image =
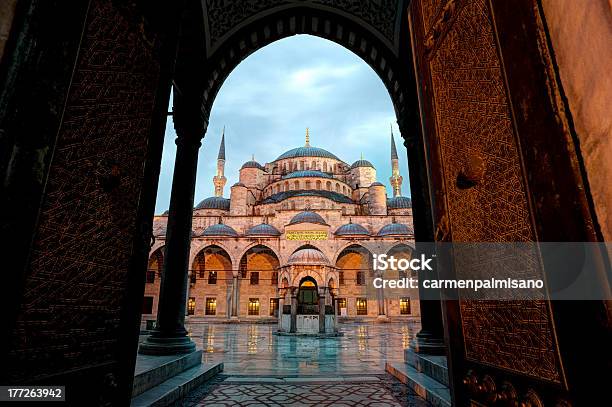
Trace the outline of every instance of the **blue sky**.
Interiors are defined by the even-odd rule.
[[[372,69],[356,55],[341,46],[329,41],[308,35],[298,35],[275,42],[250,55],[231,73],[221,88],[212,108],[209,126],[199,154],[195,204],[214,193],[212,181],[216,168],[216,161],[223,125],[226,133],[226,161],[225,174],[228,179],[224,196],[229,197],[229,187],[238,181],[239,167],[253,155],[261,164],[272,161],[286,150],[304,145],[305,128],[309,127],[311,145],[327,149],[349,164],[360,158],[361,154],[376,167],[378,180],[386,185],[388,195],[393,194],[388,180],[391,174],[390,153],[390,126],[392,122],[400,160],[400,172],[404,179],[402,187],[403,195],[410,196],[406,155],[399,133],[391,100],[382,82]],[[176,147],[174,142],[176,135],[170,119],[167,124],[156,208],[156,214],[168,209]]]

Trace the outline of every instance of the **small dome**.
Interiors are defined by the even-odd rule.
[[[351,165],[351,169],[357,168],[360,167],[368,167],[375,168],[372,163],[367,160],[361,159],[356,161]]]
[[[340,161],[341,161],[338,157],[328,151],[321,148],[308,146],[305,146],[292,149],[284,153],[277,158],[276,161],[283,159],[291,158],[304,157],[317,157],[334,159]]]
[[[379,236],[402,235],[413,235],[414,233],[411,227],[404,224],[396,223],[392,223],[384,226],[379,230],[378,235]]]
[[[383,186],[384,188],[384,184],[383,184],[379,182],[374,182],[369,186],[373,187],[371,186]]]
[[[329,263],[325,255],[320,251],[316,249],[308,248],[298,250],[290,256],[286,264],[292,265],[296,264],[321,265],[328,265]]]
[[[251,160],[246,162],[242,165],[241,169],[250,168],[256,168],[261,170],[265,170],[265,168],[260,164],[257,161]]]
[[[287,179],[305,177],[313,177],[332,178],[331,174],[326,173],[316,170],[304,170],[300,171],[295,171],[287,174],[282,177],[283,179]]]
[[[318,214],[314,212],[309,211],[305,211],[297,214],[292,218],[289,224],[310,223],[320,224],[323,225],[327,225],[324,219]]]
[[[390,209],[403,209],[410,208],[412,207],[411,198],[406,197],[402,196],[397,196],[399,197],[388,198],[387,201],[387,207]]]
[[[247,236],[280,236],[281,233],[272,225],[262,223],[254,226],[248,229],[246,233]]]
[[[200,202],[194,209],[217,209],[226,211],[230,209],[230,200],[222,197],[209,197]]]
[[[240,182],[237,182],[231,186],[233,187],[240,186],[245,187],[245,184],[244,184]]]
[[[350,223],[341,226],[335,231],[335,235],[339,236],[356,235],[369,235],[368,229],[359,224]]]
[[[202,234],[204,236],[218,236],[237,237],[238,233],[234,229],[227,225],[219,223],[219,224],[212,225],[205,229]]]

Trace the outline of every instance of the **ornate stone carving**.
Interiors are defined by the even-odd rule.
[[[268,14],[273,11],[291,7],[305,6],[336,9],[346,15],[360,20],[373,28],[392,44],[396,43],[398,22],[402,14],[399,9],[403,3],[399,0],[367,0],[361,1],[339,0],[211,0],[205,0],[205,20],[208,36],[209,55],[215,49],[218,42],[249,20],[253,20],[258,15]]]

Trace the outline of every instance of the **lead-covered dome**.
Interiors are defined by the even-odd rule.
[[[230,208],[230,200],[226,198],[220,197],[209,197],[200,202],[194,209],[216,209],[228,211]]]
[[[410,235],[414,234],[412,228],[407,225],[399,223],[392,223],[384,226],[378,231],[378,236],[385,236],[406,235]]]
[[[294,253],[288,258],[287,264],[292,265],[300,264],[301,265],[328,265],[329,263],[325,255],[320,251],[316,249],[310,248],[304,248],[298,250]]]
[[[341,226],[335,231],[335,235],[340,236],[369,235],[368,231],[363,225],[353,223],[349,223]]]
[[[311,157],[328,158],[336,160],[341,161],[337,156],[326,150],[321,148],[309,146],[305,146],[292,149],[280,155],[275,161],[291,158],[306,157]]]
[[[318,214],[314,212],[310,211],[305,211],[297,214],[293,217],[289,223],[290,225],[302,223],[312,223],[324,225],[328,225],[327,224],[324,219]]]
[[[246,236],[280,236],[281,233],[272,225],[262,223],[254,226],[250,228],[246,231]]]
[[[234,237],[238,237],[238,233],[234,229],[227,225],[220,223],[218,224],[212,225],[205,229],[202,234],[204,236],[215,236]]]
[[[351,169],[354,169],[360,167],[366,167],[375,168],[372,163],[367,160],[363,159],[361,159],[356,161],[351,165]]]
[[[265,170],[265,168],[255,160],[251,160],[246,162],[242,165],[241,169],[250,168],[256,168],[261,170]]]
[[[412,207],[411,198],[402,196],[398,196],[396,197],[388,198],[387,201],[387,207],[390,209],[403,209],[410,208]]]
[[[301,170],[299,171],[295,171],[287,174],[282,177],[284,179],[298,178],[305,177],[315,177],[330,178],[334,178],[329,174],[321,171],[315,170]]]

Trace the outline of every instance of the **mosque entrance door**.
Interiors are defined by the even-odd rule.
[[[303,315],[315,315],[319,313],[318,306],[319,298],[317,284],[313,278],[309,277],[306,277],[300,281],[298,296],[298,306],[297,313]]]

